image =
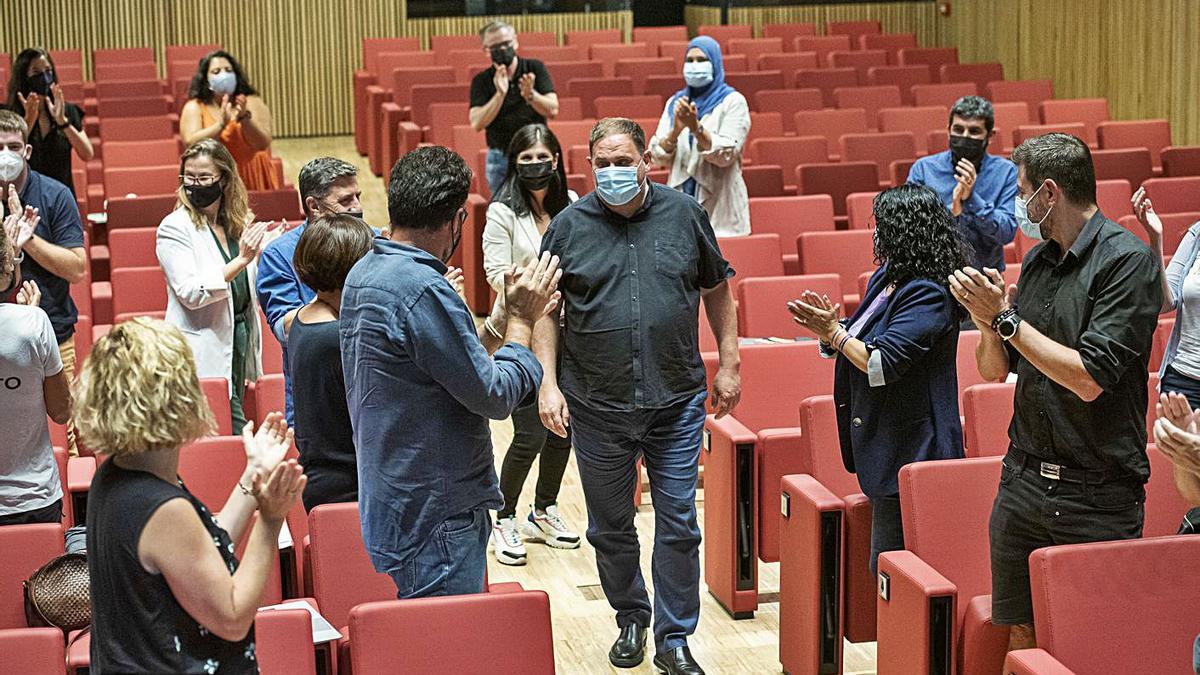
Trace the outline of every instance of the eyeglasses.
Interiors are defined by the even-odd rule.
[[[212,175],[202,175],[196,176],[184,175],[180,175],[180,180],[184,186],[192,186],[207,187],[216,183],[220,180],[220,176]]]

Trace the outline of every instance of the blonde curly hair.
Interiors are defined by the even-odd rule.
[[[74,386],[73,420],[84,444],[95,452],[111,456],[177,448],[213,432],[215,423],[200,386],[191,349],[178,328],[161,320],[140,316],[117,325],[95,345]]]

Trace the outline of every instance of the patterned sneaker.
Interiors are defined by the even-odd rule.
[[[563,549],[574,549],[580,547],[580,537],[570,529],[558,513],[556,505],[550,505],[543,514],[538,514],[535,509],[531,511],[526,521],[521,523],[521,531],[524,536],[529,539],[543,542],[551,547]]]
[[[527,564],[526,550],[518,531],[518,526],[514,517],[497,520],[493,526],[492,540],[494,553],[498,562],[506,565],[519,566]]]

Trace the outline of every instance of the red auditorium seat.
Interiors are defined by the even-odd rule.
[[[910,48],[898,50],[898,65],[929,65],[936,81],[942,65],[958,64],[958,54],[956,46],[946,48]]]
[[[841,454],[833,396],[820,396],[807,399],[800,404],[801,446],[812,462],[809,475],[784,475],[781,484],[783,518],[780,523],[780,661],[785,672],[794,674],[840,672],[843,638],[852,642],[866,642],[875,640],[875,581],[869,569],[872,516],[869,499],[861,493],[856,477],[845,470]]]
[[[584,117],[596,118],[595,99],[601,96],[633,96],[633,84],[631,78],[617,78],[575,78],[566,82],[566,92],[568,96],[581,98],[583,108]],[[659,110],[659,115],[663,111]]]
[[[672,61],[672,74],[650,75],[643,77],[642,93],[648,95],[659,95],[666,101],[682,88],[681,78],[678,73],[679,63]]]
[[[0,629],[0,672],[28,675],[65,675],[66,657],[62,631],[54,628],[22,628]]]
[[[852,68],[818,68],[816,69],[802,69],[795,71],[794,76],[795,87],[799,89],[814,88],[822,92],[824,106],[833,108],[836,104],[833,91],[838,88],[858,86],[859,81],[857,71]]]
[[[99,130],[100,138],[104,143],[124,141],[143,141],[153,139],[170,139],[174,134],[172,122],[168,116],[148,116],[107,118],[99,120]]]
[[[646,81],[647,77],[655,75],[662,76],[668,76],[676,74],[680,67],[679,63],[671,59],[665,58],[641,58],[637,59],[622,59],[616,62],[614,72],[615,77],[627,77],[633,81],[633,88],[635,96],[645,94]]]
[[[740,39],[749,39],[753,37],[751,25],[745,24],[731,24],[729,25],[701,25],[698,30],[698,34],[708,36],[716,40],[721,46],[723,53],[730,53],[729,44],[731,40]]]
[[[1200,212],[1184,212],[1182,213],[1160,213],[1159,216],[1163,223],[1163,248],[1165,255],[1172,257],[1190,226],[1200,221]],[[1119,223],[1148,244],[1148,239],[1144,229],[1133,214],[1119,217]]]
[[[127,268],[116,268],[111,271],[112,295],[112,310],[114,315],[133,313],[144,313],[165,311],[167,304],[167,283],[162,269],[156,265],[143,267]]]
[[[658,56],[668,58],[675,64],[681,64],[688,49],[689,41],[684,40],[680,41],[663,41],[658,44]],[[726,58],[726,65],[728,64],[727,57]]]
[[[1171,133],[1169,120],[1164,119],[1110,121],[1097,124],[1097,135],[1101,148],[1108,149],[1112,148],[1145,147],[1150,151],[1155,171],[1161,170],[1161,154],[1163,149],[1171,145]]]
[[[719,243],[723,257],[730,263],[737,272],[736,276],[730,280],[731,289],[736,293],[737,288],[744,279],[755,277],[776,277],[784,274],[780,236],[772,233],[722,238]]]
[[[252,191],[248,192],[250,209],[254,212],[256,220],[265,221],[281,221],[286,220],[292,223],[303,220],[304,215],[300,202],[298,193],[292,189],[280,189],[276,190]]]
[[[962,399],[966,389],[978,384],[983,384],[987,381],[979,374],[975,355],[980,339],[980,332],[976,330],[965,330],[960,333],[957,347],[956,362],[956,371],[958,383],[958,391],[961,411]]]
[[[868,73],[871,68],[888,66],[888,53],[884,50],[856,50],[852,51],[835,51],[829,53],[827,67],[852,68],[857,71],[859,84],[864,86],[869,84],[869,77]]]
[[[792,133],[796,132],[794,116],[796,112],[822,109],[824,105],[822,92],[818,89],[812,88],[796,89],[761,90],[756,93],[753,101],[755,110],[762,112],[774,112],[780,114],[785,126],[785,130]]]
[[[589,47],[589,60],[600,62],[605,66],[605,76],[612,77],[615,62],[621,59],[640,58],[652,58],[657,56],[657,46],[647,43],[616,43],[612,44],[596,44]]]
[[[785,196],[787,193],[785,189],[782,168],[776,165],[756,165],[745,165],[742,170],[743,177],[749,198]]]
[[[795,401],[832,392],[832,360],[819,358],[816,341],[799,343],[748,345],[741,348],[742,400],[734,413],[719,420],[710,416],[706,421],[704,543],[704,578],[714,598],[737,619],[751,616],[758,606],[757,579],[757,559],[769,562],[779,560],[779,500],[780,480],[783,475],[809,472],[809,460],[800,453],[800,431],[795,414]]]
[[[757,70],[758,59],[763,55],[780,54],[784,52],[782,38],[736,38],[730,40],[726,50],[731,54],[741,54],[746,56],[752,70]]]
[[[430,50],[434,52],[446,52],[457,50],[478,49],[480,46],[480,38],[476,35],[436,35],[430,37]]]
[[[521,53],[524,57],[543,61],[546,65],[562,62],[575,62],[588,61],[588,47],[570,45],[559,46],[553,45],[527,47],[522,44]]]
[[[831,21],[826,23],[825,28],[826,35],[846,35],[850,36],[853,43],[857,45],[861,36],[868,35],[875,35],[883,33],[880,21],[876,20],[860,20],[858,21]]]
[[[148,47],[136,47],[134,48],[105,48],[93,50],[93,64],[97,66],[105,66],[117,64],[142,63],[155,63],[154,51]]]
[[[586,49],[595,44],[611,44],[624,42],[621,29],[602,29],[600,30],[580,30],[566,31],[564,37],[564,45],[579,46]]]
[[[828,35],[824,36],[799,36],[792,39],[792,51],[799,52],[813,52],[817,53],[818,62],[820,66],[827,66],[829,62],[829,53],[836,51],[848,51],[852,49],[850,35]]]
[[[1036,119],[1040,107],[1043,102],[1054,98],[1054,91],[1053,80],[1028,80],[998,81],[989,83],[985,89],[986,97],[994,103],[1011,102],[1024,102],[1028,107],[1031,119]]]
[[[285,385],[284,376],[280,373],[265,373],[257,381],[254,388],[256,411],[255,419],[256,425],[261,425],[266,416],[273,412],[285,412]]]
[[[869,129],[865,110],[860,108],[851,109],[828,109],[796,112],[793,116],[794,123],[798,136],[825,136],[832,152],[840,152],[840,137],[846,134],[867,133]]]
[[[109,232],[108,236],[110,256],[109,262],[111,269],[146,267],[153,267],[158,265],[156,250],[156,228],[118,228]]]
[[[96,96],[97,100],[132,98],[150,98],[164,95],[162,81],[154,78],[138,79],[96,82]]]
[[[1191,535],[1134,541],[1093,543],[1050,547],[1037,550],[1030,556],[1030,574],[1038,649],[1010,652],[1004,665],[1004,672],[1019,675],[1058,675],[1129,672],[1184,673],[1190,670],[1193,643],[1200,618],[1200,590],[1193,584],[1179,584],[1179,575],[1195,571],[1200,554],[1200,539]]]
[[[785,52],[787,53],[766,54],[759,56],[757,60],[757,70],[778,70],[788,74],[800,69],[813,69],[818,67],[817,56],[815,52]]]
[[[1051,133],[1064,133],[1078,138],[1087,143],[1087,130],[1083,122],[1077,123],[1068,123],[1037,125],[1020,125],[1014,130],[1013,147],[1021,145],[1027,139]]]
[[[860,108],[865,111],[868,126],[872,129],[878,129],[878,111],[882,109],[900,107],[902,103],[899,87],[892,85],[883,85],[879,86],[864,86],[834,89],[834,98],[836,107],[840,109]]]
[[[919,156],[927,153],[927,134],[931,131],[942,130],[947,128],[949,120],[949,108],[942,106],[928,106],[926,107],[903,107],[882,109],[878,112],[879,128],[881,132],[891,132],[906,131],[912,134],[916,149]]]
[[[780,71],[759,71],[757,72],[726,73],[726,82],[745,96],[748,101],[753,101],[757,92],[782,89],[787,85],[784,74]]]
[[[105,168],[103,173],[104,193],[108,198],[132,195],[160,195],[175,194],[179,186],[179,164],[175,163],[149,166],[145,165],[128,167]]]
[[[784,128],[782,116],[779,112],[757,112],[751,111],[750,115],[751,121],[751,128],[747,136],[746,143],[752,143],[756,138],[784,137]]]
[[[1001,144],[1000,151],[1009,152],[1014,146],[1012,142],[1016,129],[1021,126],[1035,123],[1037,117],[1031,114],[1029,106],[1025,103],[1020,101],[993,103],[993,107],[995,122],[996,138]]]
[[[792,137],[758,138],[751,142],[748,154],[755,164],[777,165],[783,169],[785,182],[790,178],[794,179],[794,170],[799,164],[828,162],[828,142],[824,136],[801,136]]]
[[[880,578],[888,578],[888,595],[877,600],[877,668],[882,673],[925,673],[940,668],[965,675],[999,672],[1008,642],[1008,629],[991,625],[990,572],[988,522],[999,483],[1001,458],[997,457],[915,462],[900,469],[900,488],[905,550],[880,554],[878,567]]]
[[[607,117],[648,118],[659,118],[664,112],[664,101],[662,97],[657,95],[627,96],[610,96],[604,95],[594,99],[595,118],[599,119]],[[654,134],[654,129],[645,130],[650,134]]]
[[[230,436],[232,432],[232,423],[228,381],[224,378],[200,378],[200,385],[213,416],[216,425],[215,436]],[[239,435],[242,430],[238,430]]]
[[[1043,101],[1040,107],[1040,119],[1043,124],[1084,123],[1087,135],[1085,140],[1094,148],[1097,143],[1096,129],[1098,124],[1109,120],[1109,106],[1106,98],[1091,98],[1089,99],[1068,99]]]
[[[1004,80],[1004,72],[1002,63],[992,62],[987,63],[951,64],[943,64],[938,68],[940,82],[944,83],[961,82],[974,82],[979,90],[983,91],[990,82]]]
[[[1143,538],[1163,537],[1176,534],[1191,505],[1179,493],[1174,480],[1174,466],[1172,461],[1158,450],[1152,441],[1146,451],[1150,466],[1151,476],[1145,487]],[[1154,403],[1150,403],[1147,418],[1148,428],[1152,425],[1152,420],[1157,418]],[[1151,387],[1150,392],[1152,401],[1157,398],[1155,389]],[[1158,384],[1152,380],[1147,386]],[[1153,441],[1152,430],[1150,438]]]
[[[816,36],[816,25],[812,23],[777,23],[773,24],[763,24],[761,28],[761,35],[766,38],[777,37],[782,39],[785,51],[795,51],[795,38],[803,36]]]
[[[1129,183],[1123,180],[1098,180],[1096,184],[1097,190],[1097,204],[1106,217],[1115,221],[1126,215],[1132,215],[1132,189]],[[1158,203],[1152,196],[1157,211]],[[1172,211],[1164,210],[1166,214]]]
[[[168,116],[174,113],[174,104],[173,97],[165,95],[144,97],[108,99],[100,99],[97,103],[97,115],[99,119],[125,117],[146,117],[159,115]]]
[[[1163,148],[1161,154],[1161,159],[1163,167],[1163,175],[1167,177],[1200,176],[1200,146],[1170,146]]]
[[[1128,180],[1131,185],[1140,185],[1146,180],[1153,177],[1152,157],[1149,150],[1145,148],[1119,148],[1115,149],[1096,149],[1091,152],[1095,173],[1097,180],[1118,179]]]
[[[807,195],[801,196],[763,197],[750,199],[750,217],[753,234],[775,233],[779,235],[783,253],[784,273],[790,275],[799,274],[799,264],[794,245],[799,235],[805,232],[834,231],[835,225],[832,198],[827,195]]]
[[[879,189],[879,168],[875,162],[853,161],[836,163],[799,165],[796,169],[798,192],[803,195],[814,194],[829,194],[834,200],[835,214],[840,218],[846,216],[845,197],[853,192],[873,192]]]
[[[1155,208],[1157,213],[1175,213],[1200,211],[1200,176],[1189,176],[1187,177],[1155,178],[1147,180],[1143,185]]]
[[[255,655],[261,675],[316,675],[317,671],[315,655],[312,646],[312,622],[310,613],[303,609],[258,611],[255,618]]]
[[[421,84],[442,87],[440,93],[427,96],[422,101],[422,107],[427,107],[429,103],[456,100],[461,100],[464,85],[455,85],[454,68],[447,66],[422,66],[418,67],[398,67],[391,70],[391,88],[376,96],[379,103],[378,108],[372,108],[379,117],[374,131],[376,135],[374,148],[375,154],[370,156],[372,172],[378,175],[385,175],[399,156],[400,151],[397,131],[403,121],[412,120],[416,92]],[[389,81],[382,74],[381,81]]]
[[[904,49],[913,49],[918,47],[915,34],[909,33],[899,33],[893,34],[886,33],[882,34],[871,34],[863,35],[858,38],[857,47],[861,49],[881,49],[887,51],[889,55],[889,64],[894,65],[899,65],[899,50]]]
[[[870,192],[853,193],[846,196],[846,205],[849,230],[864,230],[873,229],[875,225],[873,212],[874,200],[878,194],[877,190]]]
[[[1009,446],[1008,428],[1013,414],[1015,389],[1015,383],[985,383],[968,386],[962,396],[962,410],[965,420],[963,425],[965,441],[965,452],[968,457],[979,457],[1002,456],[1006,454]]]
[[[45,563],[64,552],[63,530],[61,524],[33,524],[29,525],[7,525],[0,528],[0,578],[0,629],[26,628],[27,624],[24,609],[24,599],[23,582]]]
[[[849,316],[860,300],[857,292],[858,276],[875,268],[873,244],[874,233],[868,229],[855,231],[813,232],[801,234],[797,241],[800,274],[813,274],[836,273],[840,276],[843,292],[843,314]]]
[[[135,167],[150,165],[164,165],[178,162],[182,150],[178,141],[174,138],[126,142],[111,141],[104,144],[103,167],[108,168]]]
[[[523,32],[519,34],[519,38],[522,48],[529,46],[556,46],[558,43],[558,37],[556,31],[540,31],[534,32]]]
[[[840,279],[836,274],[817,275],[763,276],[743,279],[736,287],[736,293],[739,336],[759,338],[784,338],[811,337],[811,333],[804,331],[793,319],[787,308],[787,302],[800,298],[803,291],[810,290],[820,295],[827,295],[836,302],[842,297]],[[728,239],[722,239],[722,247]]]
[[[493,592],[471,595],[371,602],[359,605],[350,612],[349,625],[353,671],[356,675],[382,675],[396,672],[398,663],[403,663],[403,672],[419,675],[484,672],[506,675],[553,675],[555,668],[550,602],[545,591],[526,591],[518,589],[513,592]],[[514,632],[522,637],[506,647],[502,656],[497,658],[494,649],[495,635]],[[446,649],[447,639],[453,639],[454,649]]]
[[[876,181],[882,188],[890,185],[890,167],[893,161],[912,160],[916,158],[915,140],[910,132],[879,132],[867,134],[847,134],[842,136],[840,140],[842,163],[851,164],[857,162],[874,162],[878,170]]]
[[[944,106],[951,109],[958,99],[964,96],[979,94],[975,84],[971,82],[956,82],[954,83],[930,84],[916,84],[911,87],[913,104],[918,107],[933,106]]]
[[[178,198],[173,192],[169,194],[137,197],[112,196],[108,197],[108,221],[107,226],[110,231],[120,228],[157,228],[163,218],[173,210]]]
[[[915,103],[913,87],[917,85],[929,85],[932,80],[929,67],[924,65],[908,66],[889,65],[882,67],[877,66],[868,69],[866,84],[873,86],[888,85],[894,85],[900,88],[902,100],[905,106],[920,105]]]
[[[674,26],[648,26],[634,27],[632,31],[633,42],[643,42],[652,44],[656,46],[665,41],[688,41],[688,30],[686,26],[678,25]]]

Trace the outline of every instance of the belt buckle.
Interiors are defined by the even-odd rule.
[[[1039,473],[1043,477],[1054,480],[1061,480],[1061,466],[1059,465],[1041,461]]]

